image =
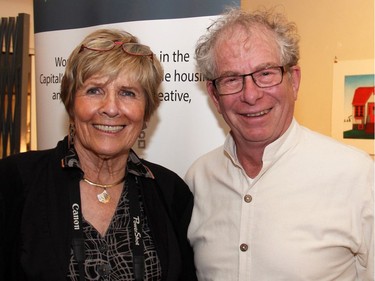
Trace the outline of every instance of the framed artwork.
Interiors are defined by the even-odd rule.
[[[374,60],[359,60],[357,61],[341,61],[334,63],[333,84],[332,113],[331,133],[333,137],[347,144],[355,146],[367,152],[374,157],[374,115],[375,111],[374,104],[374,72]]]

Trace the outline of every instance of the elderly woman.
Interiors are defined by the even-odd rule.
[[[162,80],[163,71],[160,63],[148,47],[139,43],[136,37],[126,32],[110,29],[104,29],[91,33],[74,50],[70,55],[61,87],[61,98],[69,115],[70,125],[68,136],[57,144],[56,148],[44,151],[30,152],[12,156],[0,161],[0,227],[1,231],[0,280],[55,280],[196,280],[192,252],[186,238],[186,233],[192,207],[192,195],[183,181],[173,172],[165,168],[138,158],[132,147],[146,123],[159,105],[157,90]]]

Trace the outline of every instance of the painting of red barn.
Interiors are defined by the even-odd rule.
[[[374,61],[372,58],[371,60],[335,61],[333,65],[333,80],[331,136],[346,144],[354,146],[368,152],[371,156],[375,158],[374,151],[374,141],[375,143],[374,132],[375,110],[374,106],[375,102],[374,90],[375,86]]]
[[[352,114],[350,119],[352,122],[352,129],[347,131],[343,131],[343,137],[346,138],[372,139],[374,139],[374,90],[374,86],[366,87],[359,87],[355,89],[352,99]]]

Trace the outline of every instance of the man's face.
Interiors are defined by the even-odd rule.
[[[289,71],[284,73],[282,83],[278,85],[268,88],[260,88],[254,84],[251,75],[245,78],[243,90],[237,94],[224,96],[219,96],[217,91],[211,81],[207,82],[208,91],[215,104],[218,111],[223,117],[231,129],[234,138],[238,146],[260,145],[263,148],[281,136],[288,128],[293,118],[294,106],[297,96],[300,79],[300,67],[294,66]],[[279,50],[274,40],[270,38],[270,33],[263,30],[254,30],[251,37],[239,28],[237,31],[232,33],[224,39],[220,40],[217,44],[215,53],[216,57],[218,77],[226,75],[246,74],[272,66],[281,66],[281,60]]]

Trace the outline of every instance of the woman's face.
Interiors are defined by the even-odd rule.
[[[85,153],[93,154],[102,158],[108,159],[128,154],[143,128],[146,98],[140,83],[129,80],[126,71],[122,71],[113,81],[108,81],[108,78],[99,75],[95,75],[86,80],[76,93],[73,109],[73,118],[76,129],[76,135],[74,140],[74,144],[77,150],[83,149]]]

